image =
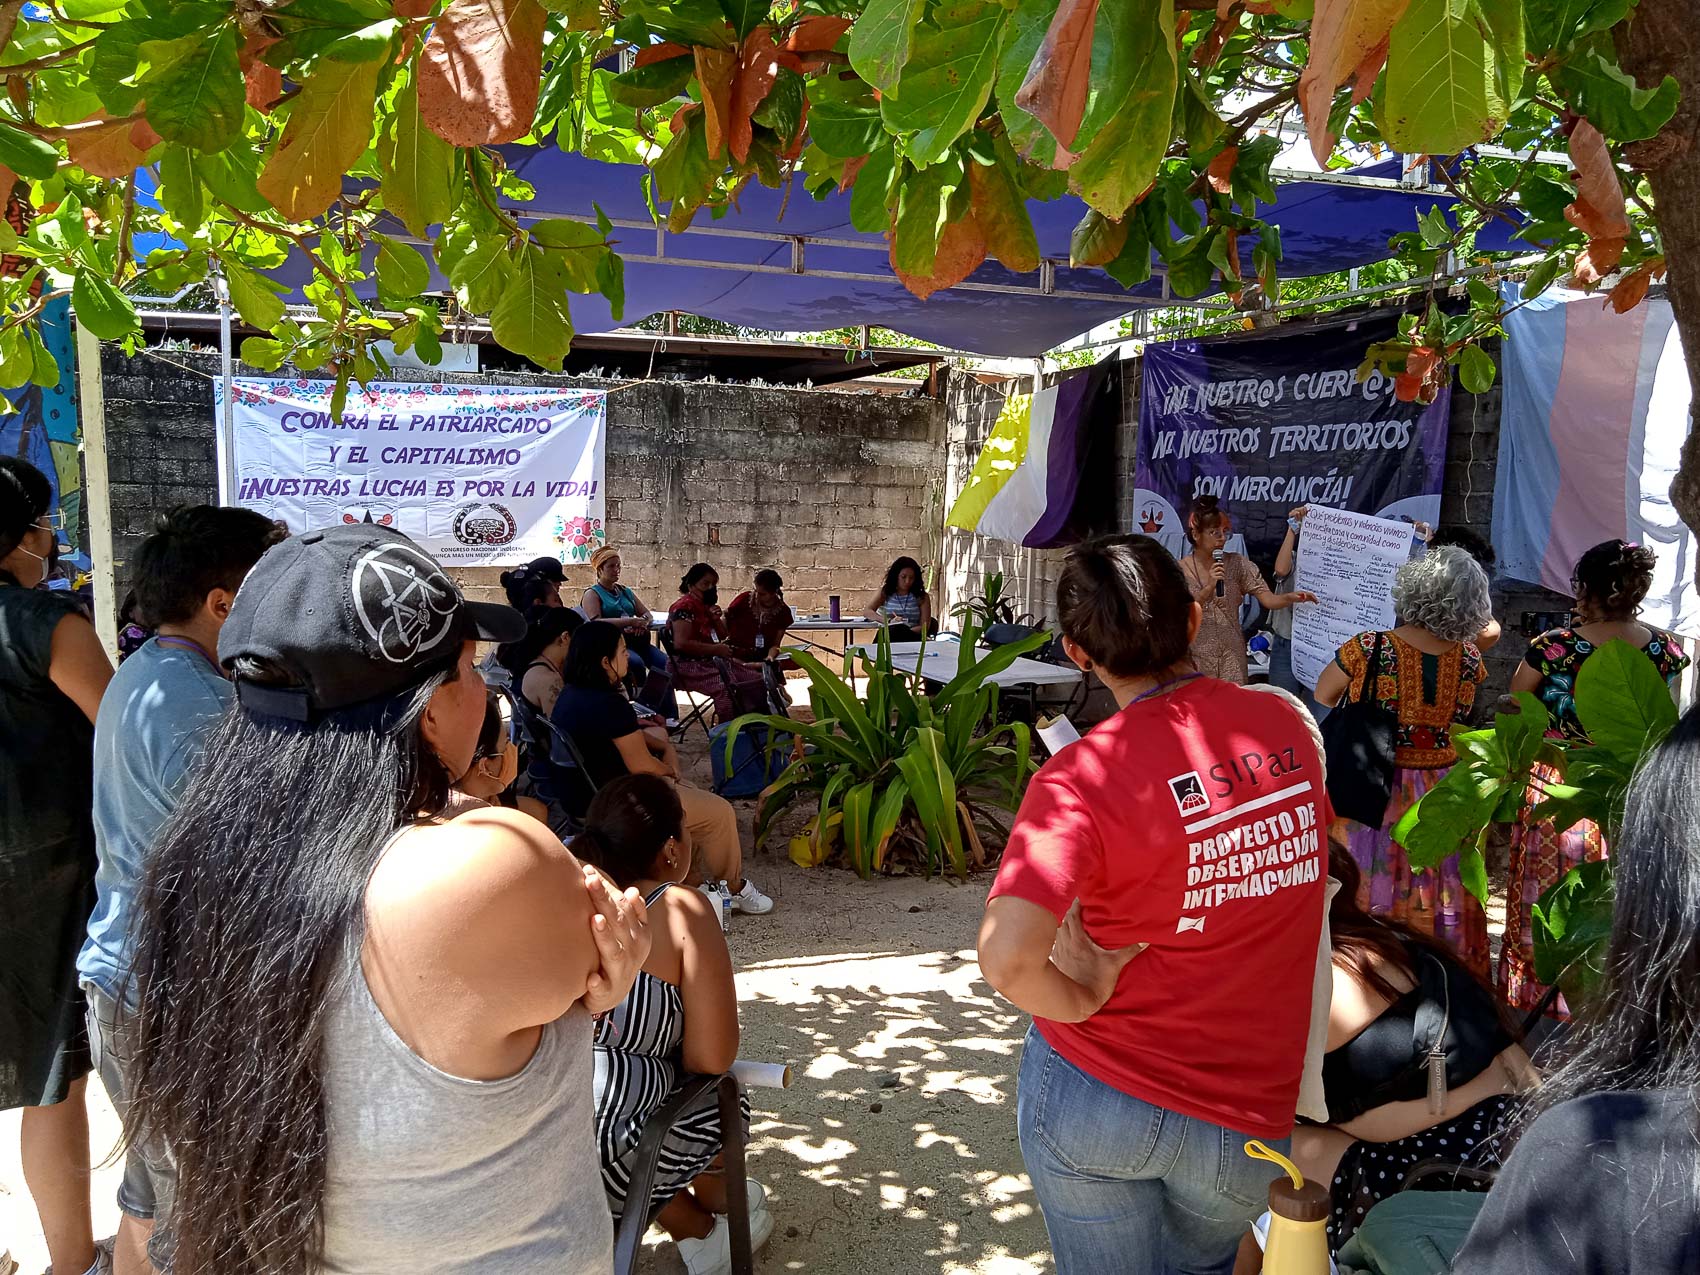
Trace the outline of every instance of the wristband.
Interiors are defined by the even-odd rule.
[[[1301,533],[1301,525],[1299,521],[1290,517],[1287,520],[1287,524],[1291,532],[1297,535]]]

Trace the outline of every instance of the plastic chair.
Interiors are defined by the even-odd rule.
[[[707,715],[713,708],[712,700],[706,703],[700,701],[701,692],[688,692],[675,681],[675,692],[691,695],[691,711],[687,714],[682,714],[672,732],[674,739],[681,742],[693,723],[702,728],[706,740],[712,741]],[[663,650],[676,670],[680,658],[676,649],[670,625],[665,625],[658,631]],[[731,684],[716,660],[715,666],[727,688],[727,693],[731,695]]]
[[[685,1111],[711,1090],[718,1090],[723,1170],[727,1184],[732,1266],[733,1275],[750,1275],[753,1270],[748,1199],[742,1187],[745,1181],[745,1134],[740,1106],[741,1086],[732,1074],[689,1076],[672,1100],[654,1114],[646,1124],[633,1160],[627,1191],[627,1208],[616,1231],[613,1268],[617,1275],[634,1275],[645,1232],[668,1201],[653,1199],[654,1182],[664,1139]],[[649,1208],[640,1210],[631,1206],[638,1200],[649,1200]]]

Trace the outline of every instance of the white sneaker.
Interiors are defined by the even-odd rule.
[[[678,1250],[689,1275],[730,1275],[732,1269],[730,1227],[729,1220],[723,1216],[716,1216],[709,1236],[700,1239],[684,1238],[677,1241]],[[771,1236],[775,1221],[765,1205],[765,1189],[751,1178],[747,1183],[750,1193],[750,1237],[752,1254],[760,1250]]]
[[[764,894],[746,877],[744,885],[741,890],[731,895],[731,903],[734,911],[757,915],[769,913],[774,909],[774,901]]]

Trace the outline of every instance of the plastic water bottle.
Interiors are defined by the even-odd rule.
[[[732,909],[730,892],[726,884],[720,881],[710,881],[704,883],[701,888],[715,906],[723,932],[729,931],[730,919]]]

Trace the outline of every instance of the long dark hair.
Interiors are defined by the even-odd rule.
[[[1057,607],[1063,633],[1087,652],[1094,662],[1116,676],[1126,678],[1164,672],[1187,658],[1189,647],[1188,622],[1194,602],[1179,564],[1156,540],[1142,535],[1124,534],[1097,538],[1079,545],[1069,553],[1057,585]]]
[[[617,624],[605,622],[592,622],[584,625],[574,633],[562,672],[564,684],[594,690],[606,690],[612,686],[602,662],[614,658],[624,637],[623,629]]]
[[[1700,819],[1700,708],[1691,708],[1639,771],[1628,791],[1621,831],[1611,847],[1615,895],[1612,931],[1601,985],[1579,1013],[1567,1058],[1532,1098],[1528,1117],[1573,1098],[1600,1092],[1700,1088],[1700,850],[1693,832]]]
[[[342,952],[363,937],[366,881],[390,836],[416,816],[442,811],[452,780],[421,735],[421,722],[433,691],[460,676],[458,662],[403,696],[341,709],[310,725],[231,708],[214,731],[180,801],[154,841],[140,889],[132,976],[139,1003],[126,1135],[133,1146],[155,1139],[175,1154],[174,1269],[189,1275],[216,1271],[247,1275],[295,1275],[313,1270],[321,1244],[327,1146],[321,1055],[328,1006],[344,978],[359,976]],[[288,682],[274,668],[243,660],[236,672],[255,681]]]
[[[680,595],[682,596],[690,592],[694,585],[704,577],[711,574],[718,576],[718,572],[709,564],[700,562],[691,566],[682,577],[680,584]]]
[[[900,576],[903,570],[908,569],[914,572],[914,583],[912,595],[918,598],[928,597],[921,566],[913,557],[901,556],[895,560],[887,571],[881,593],[882,602],[897,595]]]
[[[570,845],[575,855],[606,873],[622,889],[643,878],[670,838],[683,838],[683,808],[673,784],[659,775],[642,774],[622,777],[600,789],[586,812],[584,829]]]
[[[18,458],[0,456],[0,558],[6,557],[18,547],[24,536],[50,508],[52,501],[52,488],[46,476],[34,466]],[[10,573],[0,571],[0,577],[11,579]]]
[[[1445,942],[1389,918],[1372,915],[1358,905],[1361,872],[1347,847],[1336,841],[1329,840],[1329,875],[1341,884],[1330,905],[1329,930],[1334,963],[1354,974],[1366,987],[1392,1003],[1406,993],[1387,978],[1377,964],[1394,969],[1415,982],[1417,974],[1413,957],[1425,952],[1434,955],[1446,968],[1464,970],[1496,1007],[1501,1025],[1513,1040],[1522,1040],[1521,1026],[1511,1017],[1493,987],[1460,961],[1456,952]]]
[[[517,676],[521,676],[543,651],[563,635],[573,633],[585,623],[583,617],[572,608],[540,608],[533,612],[526,635],[517,642],[498,648],[497,657],[499,662]]]

